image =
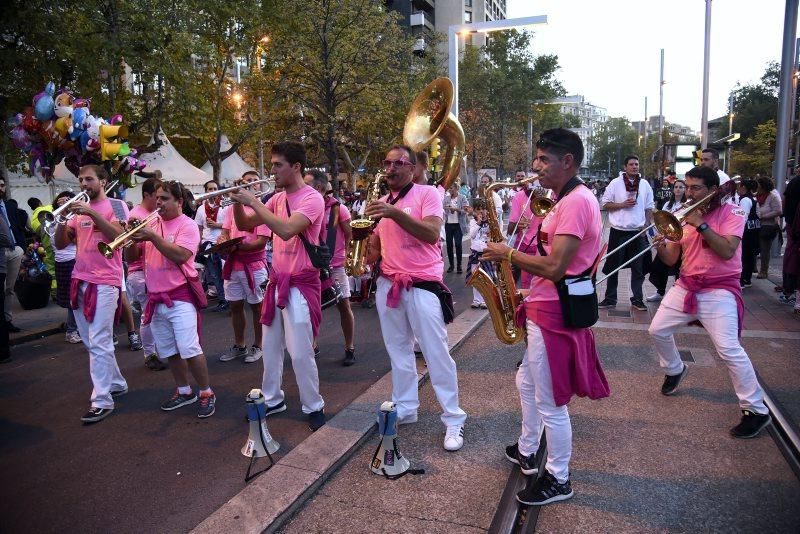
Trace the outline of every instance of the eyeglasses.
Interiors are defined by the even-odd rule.
[[[414,166],[411,162],[403,159],[397,160],[392,160],[386,159],[382,162],[384,168],[389,168],[393,166],[398,167],[402,167],[407,165],[410,166]]]

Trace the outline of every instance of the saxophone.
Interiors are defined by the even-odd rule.
[[[522,297],[516,287],[510,263],[507,261],[493,262],[494,277],[480,266],[472,273],[467,281],[467,285],[477,289],[485,300],[496,335],[501,342],[510,345],[523,341],[526,329],[515,326],[515,313]],[[497,189],[525,185],[537,179],[535,176],[514,183],[508,182],[496,182],[486,187],[485,198],[489,228],[489,241],[494,242],[506,242],[498,220],[492,193]]]
[[[370,248],[370,238],[377,222],[369,216],[352,220],[350,224],[352,232],[352,236],[348,244],[348,249],[345,264],[345,271],[348,276],[360,277],[370,270],[366,263]],[[370,185],[365,201],[365,206],[371,202],[378,199],[380,194],[380,184],[384,177],[384,173],[378,172]]]

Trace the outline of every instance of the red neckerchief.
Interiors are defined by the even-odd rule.
[[[636,175],[634,180],[631,180],[627,174],[623,172],[623,178],[626,190],[630,192],[638,192],[639,184],[641,177],[639,174]]]
[[[217,217],[220,207],[219,203],[215,207],[211,207],[211,203],[207,200],[204,204],[206,219],[212,221],[217,222]]]
[[[763,206],[766,200],[769,195],[769,193],[760,193],[762,194],[757,194],[756,198],[759,205]]]

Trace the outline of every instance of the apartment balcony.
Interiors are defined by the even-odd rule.
[[[416,13],[412,13],[410,16],[410,26],[413,28],[422,27],[426,28],[431,31],[435,31],[435,27],[434,25],[424,12],[420,12]]]

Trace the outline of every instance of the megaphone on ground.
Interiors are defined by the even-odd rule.
[[[246,442],[240,451],[244,456],[249,457],[250,461],[246,475],[245,481],[249,481],[256,476],[272,467],[275,463],[272,456],[280,447],[279,443],[273,439],[267,428],[265,398],[260,389],[252,389],[246,398],[247,417],[249,426],[249,434]],[[268,456],[271,464],[264,469],[251,474],[251,470],[257,458]]]
[[[378,416],[378,424],[381,441],[372,459],[370,466],[373,473],[381,474],[390,479],[396,479],[408,473],[417,474],[424,473],[424,470],[411,469],[409,460],[402,455],[397,446],[397,414],[394,402],[386,401],[381,406]]]

